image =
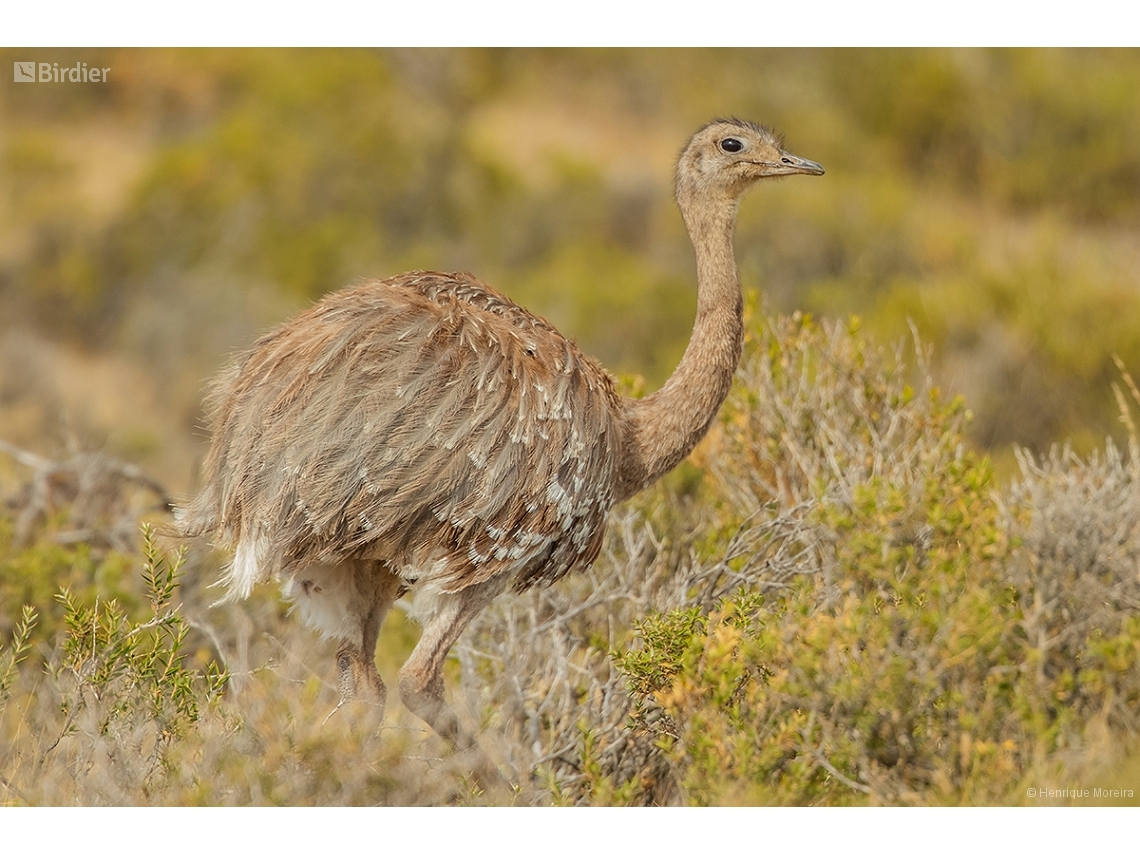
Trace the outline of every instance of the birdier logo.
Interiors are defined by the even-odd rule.
[[[13,66],[14,72],[14,82],[64,83],[107,83],[110,68],[89,67],[86,62],[78,62],[73,66],[60,67],[58,63],[16,61]]]

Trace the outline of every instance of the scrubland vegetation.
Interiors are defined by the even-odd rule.
[[[0,536],[0,800],[8,804],[1043,804],[1027,788],[1103,788],[1120,794],[1078,804],[1135,804],[1140,782],[1140,396],[1130,378],[1140,363],[1140,52],[1034,51],[230,52],[40,51],[35,58],[112,68],[106,88],[6,86],[0,106]],[[603,554],[590,572],[494,604],[463,636],[450,663],[448,695],[516,789],[482,792],[456,757],[393,697],[383,722],[365,705],[337,706],[332,649],[297,623],[268,586],[244,603],[213,606],[220,555],[161,536],[170,504],[194,489],[201,385],[232,349],[331,287],[416,266],[469,270],[552,320],[641,391],[660,383],[684,347],[695,303],[691,254],[667,192],[672,155],[694,127],[718,112],[761,119],[790,134],[790,149],[828,167],[823,180],[761,187],[742,206],[737,242],[745,285],[757,290],[739,377],[711,435],[677,472],[615,513]],[[389,686],[418,629],[397,608],[383,631],[376,660]]]

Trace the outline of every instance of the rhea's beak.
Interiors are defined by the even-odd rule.
[[[786,170],[783,174],[794,174],[823,175],[825,172],[824,168],[818,163],[785,152],[781,155],[780,164]]]

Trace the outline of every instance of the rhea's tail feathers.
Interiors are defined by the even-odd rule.
[[[269,539],[259,527],[252,531],[243,531],[237,544],[233,561],[223,571],[223,575],[212,587],[224,587],[227,591],[214,605],[232,602],[247,598],[255,584],[268,578],[267,555],[269,547]]]

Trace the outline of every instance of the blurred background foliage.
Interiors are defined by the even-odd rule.
[[[855,312],[881,341],[907,337],[909,321],[935,349],[935,379],[965,396],[975,413],[970,440],[1008,462],[1013,441],[1039,451],[1065,436],[1087,451],[1119,428],[1110,389],[1113,352],[1134,367],[1140,359],[1140,50],[151,50],[6,50],[2,59],[109,67],[109,83],[0,86],[0,435],[49,452],[70,442],[111,451],[143,464],[179,493],[192,488],[202,443],[196,432],[202,384],[233,350],[318,296],[362,277],[381,277],[410,268],[465,269],[547,317],[615,371],[641,373],[652,388],[667,376],[687,340],[695,304],[693,260],[670,194],[672,158],[694,128],[717,114],[755,118],[788,133],[791,150],[826,164],[826,178],[764,186],[743,204],[737,240],[744,283],[763,294],[767,311],[803,309],[840,318]]]

